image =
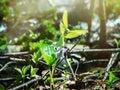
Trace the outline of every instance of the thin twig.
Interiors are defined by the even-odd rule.
[[[79,43],[80,39],[84,37],[82,35],[81,37],[79,36],[77,40],[74,45],[73,45],[69,51],[71,52],[75,46]]]
[[[7,56],[0,56],[0,60],[6,59],[10,58]]]
[[[82,52],[86,53],[97,52],[120,52],[120,48],[108,49],[79,49],[78,47],[78,50],[74,50],[70,53],[84,53]]]
[[[25,86],[27,86],[32,83],[37,81],[41,80],[41,77],[40,77],[33,79],[26,82],[22,84],[12,88],[6,90],[16,90],[21,88]]]
[[[0,81],[6,81],[15,80],[15,78],[13,77],[8,77],[6,78],[0,78]]]
[[[27,51],[26,52],[22,52],[10,53],[6,53],[1,55],[0,53],[0,56],[16,56],[23,55],[27,55],[31,53],[32,52]]]
[[[10,58],[11,61],[7,62],[4,66],[3,65],[1,69],[0,67],[0,72],[4,70],[7,66],[11,64],[16,63],[19,61],[20,62],[25,62],[25,59],[14,58]]]
[[[89,60],[81,62],[83,64],[87,64],[97,62],[108,62],[110,60],[106,59],[97,59],[95,60]]]
[[[11,61],[7,63],[0,69],[0,72],[4,70],[7,66],[11,64],[16,63],[16,62]]]
[[[27,60],[23,59],[22,59],[10,57],[10,60],[13,61],[25,62]]]
[[[76,75],[79,68],[79,64],[80,65],[78,61],[77,60],[77,64],[76,62],[77,66],[75,70],[75,75]]]
[[[113,65],[117,59],[117,58],[119,54],[119,52],[115,53],[112,53],[112,55],[106,69],[105,74],[103,81],[105,81],[108,75],[108,73],[110,69]]]
[[[75,81],[76,81],[76,76],[74,72],[70,63],[67,58],[66,56],[65,60],[67,63],[70,69]]]

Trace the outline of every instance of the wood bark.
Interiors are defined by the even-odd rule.
[[[106,39],[106,19],[105,6],[105,1],[103,0],[99,0],[99,11],[100,25],[100,45],[104,48],[105,47]]]

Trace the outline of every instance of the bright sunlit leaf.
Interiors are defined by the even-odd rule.
[[[85,34],[89,32],[86,30],[70,30],[70,32],[64,37],[68,39],[76,38],[77,37]]]
[[[60,22],[60,31],[63,36],[65,32],[65,28],[62,22]]]
[[[65,29],[69,28],[68,27],[68,15],[67,11],[64,11],[63,16],[62,18]]]

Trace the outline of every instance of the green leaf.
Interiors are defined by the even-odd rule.
[[[109,77],[108,84],[112,84],[112,82],[118,79],[119,79],[119,78],[115,76],[111,71],[109,74]]]
[[[19,74],[23,75],[22,74],[22,70],[19,68],[15,68],[16,71],[20,73]]]
[[[15,70],[19,73],[16,77],[16,81],[19,82],[22,78],[26,77],[22,75],[22,70],[19,68],[15,68]]]
[[[53,46],[51,46],[42,42],[40,49],[43,57],[47,64],[47,65],[52,66],[55,62],[56,58],[55,55],[56,51]]]
[[[118,49],[120,46],[120,40],[115,39],[115,42]]]
[[[57,46],[63,46],[64,44],[64,37],[61,35],[57,44]]]
[[[62,19],[63,20],[63,24],[66,30],[68,27],[68,15],[67,11],[64,11]]]
[[[31,77],[34,77],[36,74],[38,70],[38,68],[33,68],[33,70],[31,70]]]
[[[39,41],[37,42],[29,42],[29,46],[31,47],[28,48],[32,51],[38,50],[40,46],[40,42]]]
[[[39,69],[37,68],[33,68],[31,65],[30,77],[30,78],[35,77],[36,74]]]
[[[23,66],[22,69],[22,74],[25,75],[26,75],[27,71],[29,70],[31,65],[27,65],[29,66]]]
[[[39,50],[32,55],[31,55],[32,57],[32,61],[36,64],[38,64],[40,60],[39,58],[41,57],[41,53],[40,48]]]
[[[5,90],[5,88],[1,83],[0,86],[0,90]]]
[[[60,31],[63,36],[65,32],[65,28],[62,22],[60,22]]]
[[[51,78],[49,76],[45,81],[45,83],[51,83]],[[54,83],[57,83],[59,81],[61,81],[57,79],[59,78],[52,78]]]
[[[104,70],[95,70],[95,73],[98,73],[98,79],[104,78],[103,77],[104,73]]]
[[[58,42],[58,46],[64,46],[64,34],[66,29],[65,28],[62,22],[60,22],[60,28],[61,36]]]
[[[68,16],[67,11],[64,11],[62,18],[62,22],[60,22],[60,31],[63,36],[64,36],[65,30],[69,29],[68,28]]]
[[[72,30],[64,37],[68,39],[76,38],[77,37],[85,34],[89,32],[86,30]]]

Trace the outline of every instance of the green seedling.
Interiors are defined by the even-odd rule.
[[[120,46],[120,40],[115,39],[115,43],[118,49]]]
[[[36,74],[39,69],[37,68],[33,68],[33,66],[31,66],[30,72],[30,76],[28,77],[32,78],[36,77]]]
[[[29,76],[27,73],[30,68],[30,65],[26,66],[24,66],[20,69],[21,68],[15,68],[15,69],[18,73],[18,75],[16,79],[17,81],[21,81],[19,80],[24,79]]]
[[[59,27],[60,26],[61,37],[60,38],[58,42],[58,46],[62,45],[61,46],[61,47],[65,47],[65,39],[72,39],[78,37],[82,35],[84,35],[89,32],[86,30],[69,30],[68,25],[68,15],[66,10],[63,14],[62,18],[62,22],[61,20]],[[68,64],[71,71],[74,77],[74,80],[75,78],[76,80],[75,75],[71,66],[70,62],[66,59],[67,64]],[[62,55],[64,55],[63,53]]]
[[[58,61],[59,61],[65,58],[64,53],[68,52],[67,51],[67,49],[62,47],[66,46],[65,45],[65,43],[64,43],[66,38],[74,38],[79,36],[82,35],[86,34],[88,32],[85,30],[73,30],[75,31],[71,30],[69,32],[68,25],[68,19],[67,12],[65,11],[62,18],[63,19],[61,23],[60,21],[60,29],[61,35],[59,40],[57,44],[58,45],[54,45],[46,40],[41,40],[40,43],[39,51],[37,53],[33,53],[35,54],[31,57],[35,60],[33,62],[37,64],[38,64],[39,60],[38,61],[39,57],[41,57],[42,55],[43,59],[49,67],[50,77],[49,82],[50,80],[50,89],[53,90],[54,88],[54,78],[53,78],[56,66]],[[72,67],[70,65],[71,63],[66,59],[67,64],[72,72],[73,73]],[[47,27],[51,27],[51,23],[47,22],[49,21],[45,21],[44,23],[46,26],[46,23],[50,23],[47,26]],[[67,35],[66,33],[67,31]],[[73,76],[75,76],[74,74]],[[73,34],[75,35],[72,35]]]
[[[30,79],[36,76],[36,74],[38,70],[38,68],[33,68],[33,66],[29,65],[25,66],[24,65],[21,69],[19,68],[15,68],[15,69],[18,73],[18,75],[16,79],[16,81],[18,81],[26,79]]]
[[[107,82],[108,85],[110,86],[114,81],[119,79],[120,78],[116,77],[114,73],[110,72],[109,73],[109,78]]]
[[[104,78],[103,77],[104,75],[104,71],[102,70],[97,70],[94,72],[98,74],[98,79]]]
[[[42,56],[45,61],[49,67],[50,75],[50,79],[51,77],[50,82],[50,89],[53,90],[54,86],[53,76],[54,74],[55,69],[55,65],[57,61],[57,57],[55,55],[56,51],[54,47],[53,46],[48,44],[44,41],[42,39],[40,48]]]
[[[41,53],[40,48],[39,50],[32,55],[31,54],[32,58],[32,61],[37,65],[40,61],[39,57],[40,58],[41,57]]]
[[[56,59],[55,52],[56,54],[56,52],[55,48],[51,45],[48,44],[43,41],[41,41],[41,45],[40,48],[42,55],[44,59],[47,64],[47,65],[51,66],[55,63]]]

